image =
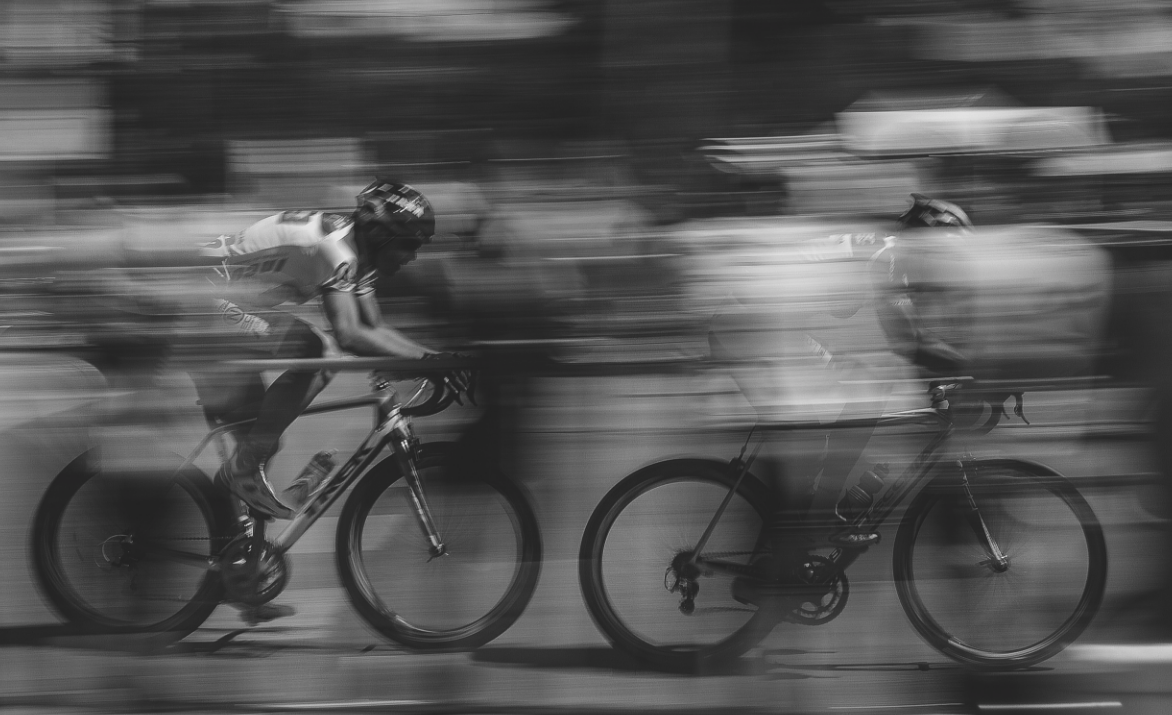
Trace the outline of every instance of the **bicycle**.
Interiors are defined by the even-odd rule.
[[[1102,602],[1108,559],[1103,531],[1090,505],[1068,480],[1049,467],[1028,460],[978,458],[967,452],[945,461],[939,452],[956,428],[948,398],[960,383],[933,386],[933,406],[835,423],[837,427],[935,425],[935,433],[906,469],[877,492],[872,504],[838,527],[852,533],[874,533],[909,497],[894,542],[893,571],[899,602],[917,633],[934,649],[966,666],[982,669],[1017,669],[1037,664],[1057,654],[1085,630]],[[759,644],[781,622],[822,626],[844,610],[851,591],[845,570],[870,548],[835,545],[822,533],[806,531],[798,581],[770,592],[758,567],[769,551],[762,545],[768,518],[777,508],[773,491],[749,471],[762,441],[744,458],[755,432],[827,428],[813,422],[772,425],[751,430],[738,457],[727,462],[696,458],[671,459],[646,466],[623,479],[604,496],[587,523],[580,546],[579,580],[587,607],[597,626],[614,646],[656,668],[687,673],[721,668]],[[987,402],[990,413],[974,430],[988,432],[1007,414],[1007,393]],[[1015,393],[1015,413],[1025,420],[1021,393]]]
[[[33,524],[32,555],[37,582],[53,607],[70,623],[96,633],[164,633],[173,640],[191,634],[225,601],[245,609],[261,607],[281,593],[291,578],[287,553],[297,540],[353,485],[338,519],[335,541],[336,568],[352,606],[373,629],[395,642],[417,650],[458,650],[478,647],[498,637],[519,618],[537,586],[543,550],[537,520],[524,491],[495,469],[463,459],[452,443],[422,443],[414,434],[410,419],[439,413],[460,397],[440,376],[426,374],[411,399],[401,401],[387,373],[374,372],[370,395],[311,404],[304,416],[373,406],[375,424],[350,457],[326,478],[275,539],[265,537],[265,521],[194,466],[195,459],[214,441],[223,459],[228,453],[227,433],[248,423],[216,424],[173,473],[105,474],[92,451],[78,457],[53,480],[37,508]],[[419,362],[361,358],[236,362],[261,369],[360,369],[421,371]],[[468,367],[436,360],[422,363],[429,371]]]

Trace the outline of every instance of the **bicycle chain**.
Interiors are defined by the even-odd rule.
[[[236,537],[218,536],[216,537],[162,537],[156,538],[152,537],[151,541],[204,541],[212,543],[220,542],[225,544],[231,541]]]
[[[703,554],[707,558],[725,558],[737,556],[751,556],[760,552],[757,551],[745,551],[743,552],[713,552]]]

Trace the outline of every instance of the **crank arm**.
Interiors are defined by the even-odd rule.
[[[161,546],[135,544],[144,553],[178,563],[182,563],[210,571],[220,571],[220,565],[217,557],[213,556],[197,554]]]

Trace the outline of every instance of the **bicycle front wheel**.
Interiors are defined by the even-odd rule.
[[[354,490],[339,518],[337,537],[337,563],[342,581],[357,612],[377,631],[402,645],[421,650],[460,650],[478,647],[498,637],[518,619],[536,589],[541,563],[541,538],[536,518],[521,489],[496,471],[482,467],[474,474],[457,459],[453,444],[425,444],[416,463],[428,508],[447,553],[434,557],[413,507],[410,491],[392,458],[379,462]]]
[[[1104,591],[1107,569],[1106,547],[1102,529],[1089,504],[1065,478],[1041,465],[1015,460],[977,460],[967,471],[968,489],[954,473],[936,477],[912,503],[899,528],[894,549],[894,574],[901,603],[914,628],[935,649],[961,663],[986,669],[1010,669],[1028,667],[1054,656],[1082,633],[1098,610]],[[1000,554],[990,552],[993,543]]]
[[[228,504],[215,493],[210,481],[193,468],[180,472],[111,473],[99,470],[91,452],[77,458],[58,475],[47,490],[35,514],[32,538],[34,569],[40,587],[57,611],[71,623],[96,632],[165,632],[183,637],[198,627],[220,603],[224,591],[219,574],[211,571],[211,558],[227,542],[226,530],[231,522]]]
[[[703,567],[690,574],[685,564],[736,481],[728,465],[700,459],[675,459],[646,467],[625,478],[604,497],[587,524],[580,550],[579,578],[585,602],[597,626],[616,647],[660,669],[682,672],[698,672],[718,667],[744,653],[766,637],[778,618],[733,596],[734,572]],[[747,568],[774,500],[768,489],[752,475],[744,476],[700,556]]]

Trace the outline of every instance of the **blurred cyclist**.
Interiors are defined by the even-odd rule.
[[[912,205],[897,221],[896,235],[885,239],[881,249],[871,257],[872,283],[875,290],[875,309],[893,350],[931,376],[959,376],[964,368],[967,359],[943,337],[931,331],[922,321],[917,310],[915,254],[906,244],[902,246],[898,237],[923,229],[932,230],[937,237],[960,239],[974,235],[974,226],[964,211],[954,204],[918,194],[911,194]]]
[[[869,261],[874,308],[891,350],[912,364],[926,377],[957,377],[964,373],[967,360],[964,355],[944,337],[926,325],[919,312],[925,294],[917,289],[925,277],[925,267],[921,264],[922,253],[908,243],[921,231],[929,234],[934,241],[957,240],[973,235],[974,226],[964,211],[954,204],[913,193],[910,208],[897,218],[894,235],[872,242],[865,235],[852,238],[852,257]],[[832,515],[849,473],[861,457],[873,430],[861,430],[852,434],[848,430],[829,438],[827,463],[808,506],[809,514],[815,518]],[[831,540],[843,545],[864,545],[878,542],[878,533],[847,531],[835,535]],[[963,316],[955,315],[951,319],[963,321]]]
[[[958,376],[964,374],[967,359],[959,350],[925,324],[917,309],[924,297],[916,290],[926,268],[912,243],[917,233],[931,231],[931,240],[961,240],[972,235],[974,228],[966,213],[956,205],[919,194],[911,194],[911,207],[898,217],[893,234],[842,234],[804,242],[796,247],[795,262],[864,261],[868,263],[874,309],[892,350],[928,376]],[[872,434],[873,427],[847,430],[830,430],[826,436],[826,448],[815,479],[795,479],[782,473],[772,478],[784,511],[771,516],[764,535],[777,562],[765,566],[766,579],[789,583],[807,550],[802,537],[807,527],[836,529],[836,508],[847,479],[861,457]],[[879,534],[839,528],[830,538],[833,543],[844,546],[867,546],[878,542]],[[736,361],[744,357],[739,345],[722,343],[722,334],[709,334],[714,357]],[[807,337],[809,352],[830,370],[839,360],[817,341]],[[863,401],[847,402],[840,417],[866,416],[876,405]],[[862,303],[834,313],[839,318],[852,317]]]
[[[215,283],[220,321],[231,332],[233,352],[255,358],[315,358],[339,355],[341,351],[361,356],[383,356],[416,359],[442,355],[415,342],[384,323],[374,291],[376,279],[393,274],[416,257],[416,252],[433,237],[435,221],[434,209],[424,195],[407,184],[378,180],[366,187],[357,197],[358,208],[351,214],[290,210],[261,220],[235,236],[223,236],[205,247],[205,254],[217,260]],[[288,519],[294,512],[279,500],[265,473],[267,462],[279,448],[280,436],[328,383],[333,374],[325,371],[288,371],[280,376],[266,389],[259,371],[221,369],[192,375],[208,418],[224,423],[255,419],[251,426],[236,434],[236,448],[215,479],[262,516]],[[331,332],[324,332],[308,322],[274,308],[285,303],[302,303],[318,296]],[[466,375],[455,375],[454,387],[468,389]]]

